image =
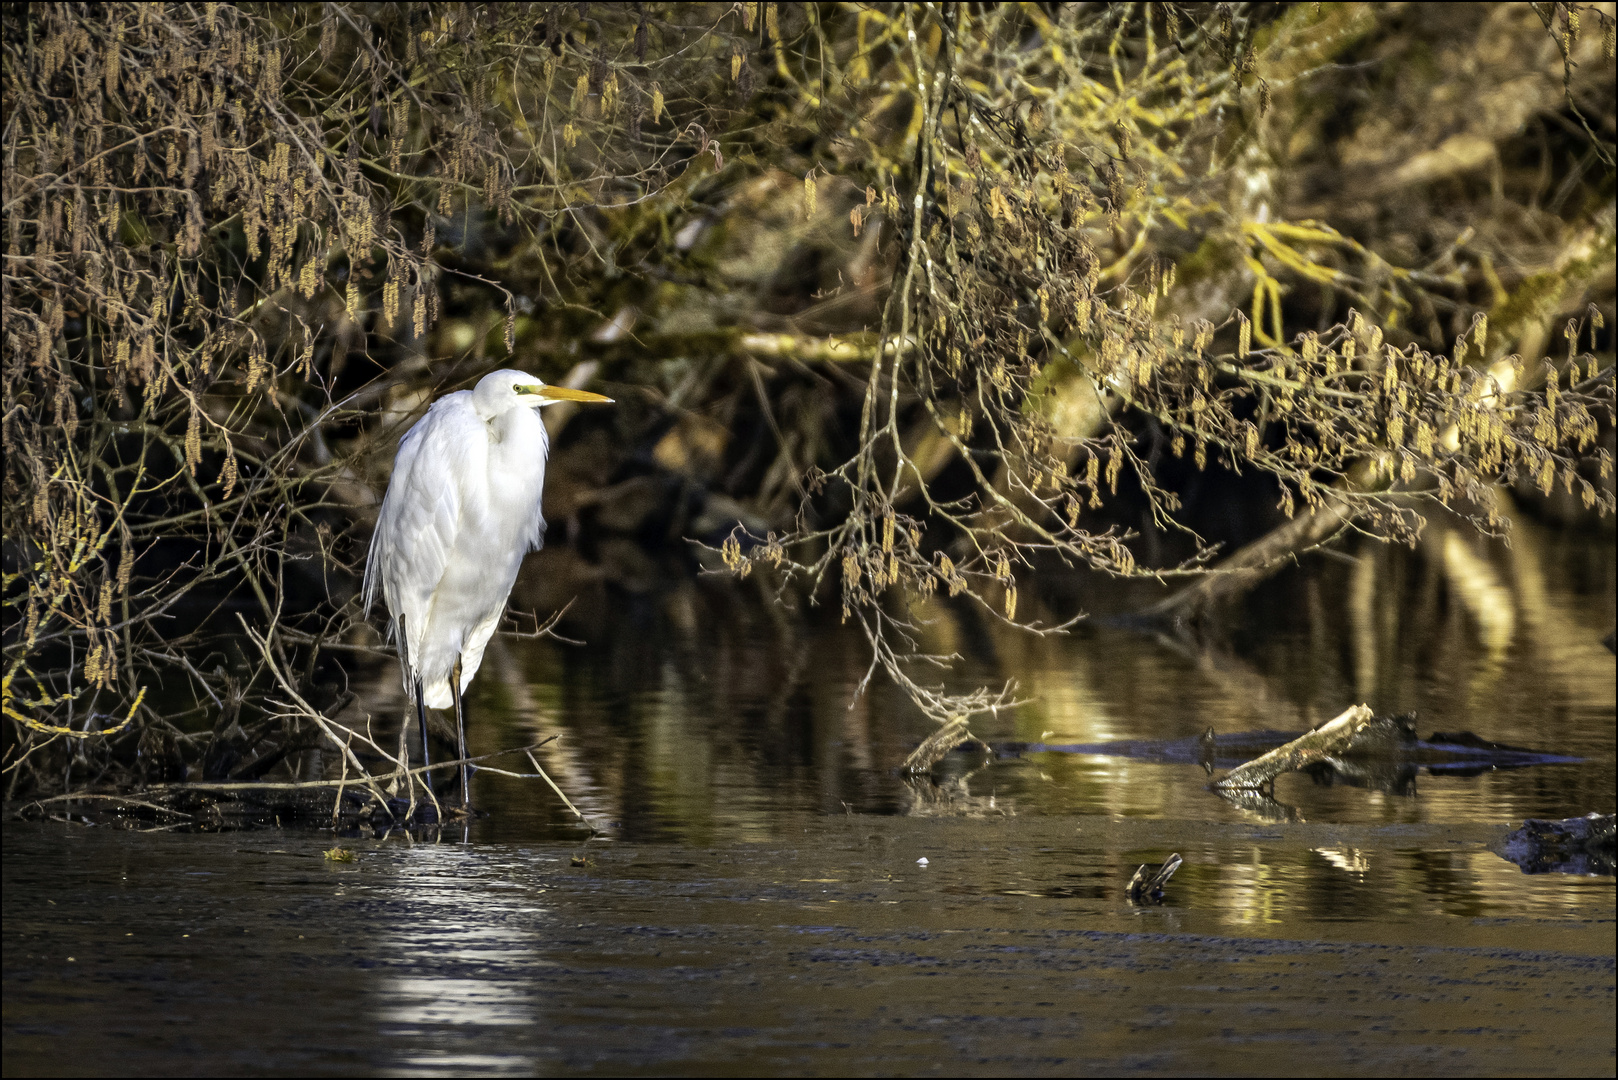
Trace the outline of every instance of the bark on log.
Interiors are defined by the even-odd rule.
[[[953,750],[966,743],[977,743],[986,746],[970,732],[967,720],[963,717],[955,717],[946,723],[920,744],[907,758],[901,768],[903,774],[926,773],[935,764]]]
[[[1280,774],[1300,769],[1323,759],[1346,752],[1355,739],[1373,720],[1372,710],[1366,704],[1352,706],[1334,719],[1294,740],[1236,768],[1213,785],[1216,789],[1251,789],[1263,787]]]

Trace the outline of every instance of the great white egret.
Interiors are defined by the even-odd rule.
[[[462,695],[478,670],[485,649],[500,620],[524,556],[542,546],[545,523],[540,512],[549,438],[536,409],[559,401],[611,402],[601,394],[545,384],[526,372],[504,368],[483,377],[474,389],[443,395],[402,438],[368,554],[363,591],[367,617],[379,591],[391,615],[390,632],[402,664],[406,691],[414,698],[421,733],[424,764],[429,764],[426,708],[455,708],[464,807],[471,808]]]

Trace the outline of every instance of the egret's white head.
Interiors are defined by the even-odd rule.
[[[488,419],[519,408],[536,408],[561,401],[609,403],[613,400],[597,393],[563,387],[548,385],[528,373],[513,369],[501,369],[483,377],[473,391],[473,405],[480,415]]]

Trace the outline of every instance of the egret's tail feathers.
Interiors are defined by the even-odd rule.
[[[449,678],[443,678],[423,685],[423,702],[427,707],[435,709],[447,709],[453,707],[454,699]]]

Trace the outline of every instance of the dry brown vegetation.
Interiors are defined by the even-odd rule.
[[[1348,527],[1409,540],[1431,504],[1494,529],[1492,487],[1515,484],[1613,510],[1614,82],[1612,5],[174,4],[31,5],[4,22],[4,698],[9,792],[131,780],[252,780],[331,734],[344,660],[376,648],[354,605],[354,580],[394,442],[434,394],[512,362],[555,380],[600,378],[625,406],[560,428],[549,516],[625,537],[706,540],[730,569],[832,604],[867,631],[873,662],[940,722],[1006,703],[1011,689],[949,697],[915,670],[911,601],[940,594],[1016,622],[1019,586],[1038,565],[1195,580],[1162,609],[1183,614]],[[1206,469],[1267,483],[1283,524],[1203,578],[1224,554],[1184,505]]]

